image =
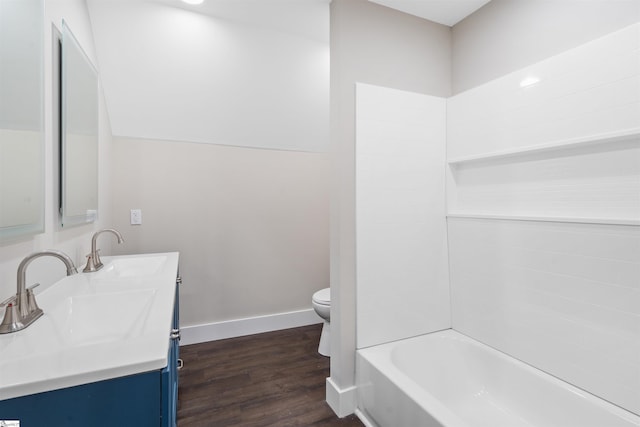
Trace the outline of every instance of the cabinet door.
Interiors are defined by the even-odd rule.
[[[175,427],[177,423],[177,363],[175,347],[177,347],[177,340],[172,340],[169,351],[168,365],[162,371],[162,427]]]
[[[160,379],[159,371],[124,377],[6,400],[0,401],[0,419],[20,420],[22,426],[106,427],[118,426],[154,427],[159,425],[161,412],[159,395]]]
[[[177,424],[177,409],[178,387],[179,336],[179,287],[176,285],[176,291],[173,320],[167,367],[162,370],[162,427],[175,427]]]

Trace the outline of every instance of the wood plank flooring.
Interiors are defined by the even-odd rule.
[[[180,347],[184,365],[179,378],[178,427],[228,427],[232,426],[263,427],[323,426],[360,427],[364,426],[355,415],[339,419],[325,402],[325,380],[329,375],[329,359],[319,355],[317,350],[322,324]]]

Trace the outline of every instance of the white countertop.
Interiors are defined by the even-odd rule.
[[[36,301],[45,314],[25,329],[14,333],[0,335],[0,400],[161,369],[168,364],[169,336],[172,326],[175,291],[179,254],[172,253],[131,255],[101,258],[105,267],[97,272],[68,276],[36,295]],[[85,266],[78,266],[79,272]]]

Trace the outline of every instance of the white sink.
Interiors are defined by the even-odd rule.
[[[151,255],[147,256],[140,256],[117,258],[110,259],[104,262],[104,267],[95,274],[102,278],[128,278],[152,276],[157,274],[162,271],[168,259],[166,255]]]
[[[149,314],[156,292],[154,288],[119,292],[69,296],[48,314],[51,318],[55,326],[55,330],[60,332],[61,339],[68,345],[88,345],[113,341],[119,341],[139,336],[144,330],[144,326]]]
[[[179,253],[159,253],[125,256],[103,257],[104,268],[94,273],[81,273],[66,277],[37,293],[37,302],[44,312],[43,316],[27,328],[16,333],[0,335],[0,400],[161,369],[167,366],[174,306]]]

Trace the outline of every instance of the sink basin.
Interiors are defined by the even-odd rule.
[[[133,291],[70,296],[64,299],[49,315],[64,341],[69,345],[87,345],[122,340],[138,336],[142,332],[156,293],[153,288]]]
[[[167,261],[167,255],[150,255],[148,256],[140,256],[121,258],[116,257],[103,263],[104,267],[97,273],[101,276],[107,278],[128,278],[152,276],[158,274],[163,268]]]
[[[173,325],[179,255],[177,252],[102,257],[104,267],[97,272],[74,274],[36,292],[38,304],[45,314],[30,326],[16,333],[0,335],[0,400],[8,399],[163,369],[167,366],[169,358],[170,332]]]

